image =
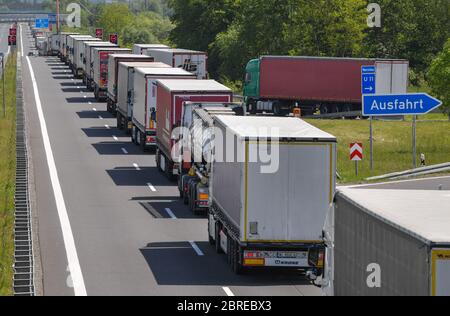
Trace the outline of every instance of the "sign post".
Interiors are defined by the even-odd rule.
[[[376,94],[376,66],[362,66],[362,72],[361,70],[362,77],[361,82],[362,80],[362,95],[371,94]],[[370,125],[370,170],[373,170],[374,164],[373,165],[374,160],[373,147],[373,118],[371,115],[369,119]]]
[[[2,77],[3,93],[3,101],[2,99],[3,105],[3,117],[6,118],[6,111],[5,94],[5,83],[4,66],[4,53],[2,52],[0,52],[1,64]]]
[[[423,115],[429,113],[442,105],[441,101],[425,93],[413,93],[409,94],[403,94],[395,95],[397,94],[385,95],[363,95],[363,116],[396,116],[400,115],[402,116],[413,115],[412,128],[412,144],[413,164],[413,168],[417,168],[416,155],[417,152],[416,147],[416,115]]]
[[[359,173],[358,166],[358,162],[363,160],[363,144],[361,143],[351,143],[350,146],[350,159],[351,161],[355,161],[355,169],[356,175],[357,177]]]

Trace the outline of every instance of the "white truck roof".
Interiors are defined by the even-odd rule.
[[[166,45],[162,44],[134,44],[135,47],[146,48],[170,48]]]
[[[147,68],[149,67],[144,68],[138,67],[134,70],[137,72],[145,76],[146,75],[160,75],[175,76],[179,75],[184,76],[182,75],[196,76],[191,73],[179,68],[176,68],[160,66],[161,67],[155,67]],[[162,63],[160,64],[164,65],[166,64]]]
[[[133,54],[111,54],[112,58],[133,58],[142,59],[149,58],[149,56]]]
[[[441,243],[446,244],[450,243],[450,192],[446,191],[404,190],[360,189],[356,188],[339,188],[339,193],[343,198],[352,204],[382,221],[401,230],[407,234],[417,238],[428,244],[435,243]]]
[[[232,92],[232,90],[214,80],[199,80],[193,79],[185,80],[165,79],[163,80],[158,80],[159,84],[165,87],[169,90],[173,92],[187,92],[204,91],[217,92],[215,91],[226,92]]]
[[[205,52],[192,50],[176,48],[168,48],[166,49],[158,49],[159,51],[172,53],[185,54],[205,54]]]
[[[172,67],[164,63],[158,62],[120,62],[119,65],[121,65],[128,68],[128,67],[139,68],[172,68]]]
[[[244,138],[256,138],[267,137],[272,138],[275,136],[279,136],[279,138],[283,138],[310,141],[316,139],[322,141],[336,142],[336,137],[319,129],[304,121],[298,118],[282,117],[276,117],[238,116],[234,117],[226,116],[217,116],[217,120],[232,131],[238,136]],[[270,128],[277,128],[277,131],[271,131]]]
[[[124,48],[120,48],[115,46],[113,47],[94,47],[93,49],[96,51],[130,51],[130,49]]]

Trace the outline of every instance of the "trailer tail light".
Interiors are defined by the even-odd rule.
[[[308,259],[309,265],[314,266],[318,268],[322,268],[324,267],[325,255],[325,249],[323,248],[319,249],[313,249],[309,250]]]

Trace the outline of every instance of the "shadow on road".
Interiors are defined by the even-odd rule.
[[[73,79],[73,76],[56,76],[54,75],[53,77],[52,75],[53,79],[58,80],[62,80]]]
[[[129,142],[103,142],[97,143],[92,145],[97,151],[100,155],[123,155],[125,154],[122,149],[122,148],[126,149],[127,153],[127,155],[134,156],[138,156],[147,155],[147,154],[143,152],[140,148],[131,143],[131,141]]]
[[[100,138],[113,137],[114,135],[118,137],[122,136],[121,132],[114,128],[109,129],[105,127],[93,127],[89,128],[83,128],[82,130],[86,135],[87,137]]]
[[[247,271],[244,275],[237,275],[232,272],[227,262],[226,256],[216,254],[214,248],[206,242],[195,242],[204,254],[204,256],[199,256],[188,242],[163,242],[161,243],[151,243],[140,250],[148,264],[156,280],[159,285],[203,285],[207,286],[211,285],[220,286],[272,286],[295,285],[309,285],[309,283],[300,271],[260,270]]]
[[[78,93],[83,92],[88,93],[90,92],[87,88],[83,87],[79,84],[77,87],[71,88],[64,88],[61,90],[65,93]],[[77,88],[78,87],[80,88]]]
[[[69,103],[85,103],[92,102],[90,103],[95,103],[98,101],[93,97],[86,97],[88,98],[80,97],[69,97],[65,100]]]
[[[103,118],[108,118],[111,116],[109,112],[105,111],[81,111],[76,113],[78,115],[80,119],[98,119],[100,114]]]
[[[183,204],[182,200],[177,197],[166,197],[156,196],[147,198],[147,202],[145,198],[139,203],[147,212],[155,218],[164,219],[172,218],[166,210],[169,209],[175,215],[177,219],[203,219],[207,218],[206,212],[202,214],[194,214],[189,210],[187,206]]]
[[[110,177],[117,186],[136,186],[134,187],[146,186],[150,183],[154,186],[167,186],[165,187],[173,186],[173,183],[169,182],[157,169],[156,167],[141,167],[139,171],[133,167],[118,167],[111,170],[105,170]],[[149,195],[151,193],[149,190]]]

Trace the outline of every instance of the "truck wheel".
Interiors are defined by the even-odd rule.
[[[213,246],[215,245],[215,240],[212,238],[210,228],[210,217],[208,213],[208,240],[210,245]]]
[[[156,167],[158,171],[161,171],[160,160],[160,152],[157,148],[155,156]]]
[[[131,131],[131,139],[132,143],[135,143],[135,129],[134,124]]]
[[[233,249],[232,258],[232,264],[231,264],[233,272],[238,275],[242,274],[243,270],[243,268],[240,262],[240,247],[237,241],[233,240],[232,241],[231,243],[233,244],[232,249]]]
[[[281,104],[277,102],[275,102],[273,106],[273,112],[275,116],[282,116],[282,113]]]
[[[140,132],[139,131],[140,142],[140,146],[143,152],[144,151],[145,153],[146,149],[146,135],[144,133]]]
[[[216,253],[221,254],[223,254],[223,250],[221,249],[220,242],[220,238],[221,224],[218,222],[216,222],[215,227],[215,243]]]
[[[122,128],[121,122],[122,123],[120,116],[119,114],[117,117],[117,129],[121,130]]]
[[[230,238],[227,233],[227,263],[230,265],[232,265],[233,261],[233,259],[232,255],[234,250],[233,249],[233,243],[231,238]]]

